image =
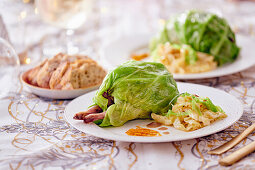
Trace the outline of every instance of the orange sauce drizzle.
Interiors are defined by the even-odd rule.
[[[131,54],[131,58],[134,60],[139,61],[148,57],[149,56],[148,53],[144,53],[140,54]]]
[[[126,132],[127,135],[132,136],[146,136],[150,137],[155,136],[161,136],[161,134],[157,131],[145,128],[141,128],[140,126],[136,126],[136,129],[132,128],[127,131]]]
[[[161,126],[163,124],[156,122],[152,122],[148,124],[147,123],[146,127],[151,128],[156,128]]]
[[[165,127],[162,127],[158,128],[158,130],[167,130],[169,128]]]

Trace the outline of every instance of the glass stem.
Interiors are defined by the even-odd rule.
[[[66,29],[64,30],[63,31],[61,37],[62,40],[64,40],[64,44],[65,44],[63,51],[64,52],[71,55],[76,54],[80,51],[79,50],[78,47],[75,46],[73,42],[73,40],[74,30],[70,29]]]

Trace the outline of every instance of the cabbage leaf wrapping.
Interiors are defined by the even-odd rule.
[[[189,45],[197,51],[207,53],[213,55],[215,60],[220,65],[230,62],[232,62],[236,59],[238,55],[240,50],[236,43],[235,35],[225,19],[221,18],[214,14],[200,11],[191,10],[171,18],[164,24],[164,26],[158,35],[152,39],[150,43],[150,49],[152,54],[156,49],[158,44],[169,42],[173,44],[185,44]]]
[[[99,126],[103,127],[108,126],[120,126],[129,120],[151,118],[150,113],[162,114],[168,111],[171,107],[171,103],[174,103],[179,93],[177,87],[176,83],[171,74],[167,70],[164,65],[160,63],[150,62],[132,61],[128,61],[112,71],[108,73],[99,89],[96,94],[93,100],[95,104],[100,106],[106,113],[105,118],[101,121],[96,122]],[[108,106],[108,99],[103,96],[104,92],[114,98],[114,104]]]

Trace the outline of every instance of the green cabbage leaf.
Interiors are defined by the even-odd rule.
[[[162,114],[168,111],[171,107],[171,103],[175,102],[177,97],[175,96],[179,95],[176,83],[172,76],[162,64],[153,62],[128,61],[112,71],[108,73],[99,89],[96,94],[93,100],[95,104],[100,106],[106,113],[105,118],[101,121],[96,122],[99,126],[103,127],[108,126],[120,126],[130,120],[136,119],[140,119],[151,118],[150,115],[151,113]],[[114,104],[108,106],[108,99],[102,96],[106,93],[114,98]]]
[[[236,44],[235,34],[231,29],[226,20],[214,14],[200,11],[191,10],[171,18],[165,23],[162,29],[157,36],[152,39],[150,43],[150,52],[155,54],[158,44],[163,44],[169,42],[172,44],[185,44],[190,45],[194,50],[202,52],[207,53],[213,56],[218,65],[222,65],[229,62],[233,62],[237,57],[239,53],[240,49]]]

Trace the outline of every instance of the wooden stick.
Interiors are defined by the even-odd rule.
[[[245,156],[251,153],[255,150],[255,141],[254,141],[249,144],[234,152],[226,157],[221,159],[220,161],[219,159],[219,164],[224,166],[228,166],[233,164]]]
[[[240,134],[238,135],[228,142],[227,142],[219,147],[210,151],[208,151],[208,154],[213,154],[218,155],[223,153],[230,149],[239,143],[251,133],[255,130],[255,123],[253,124]]]

